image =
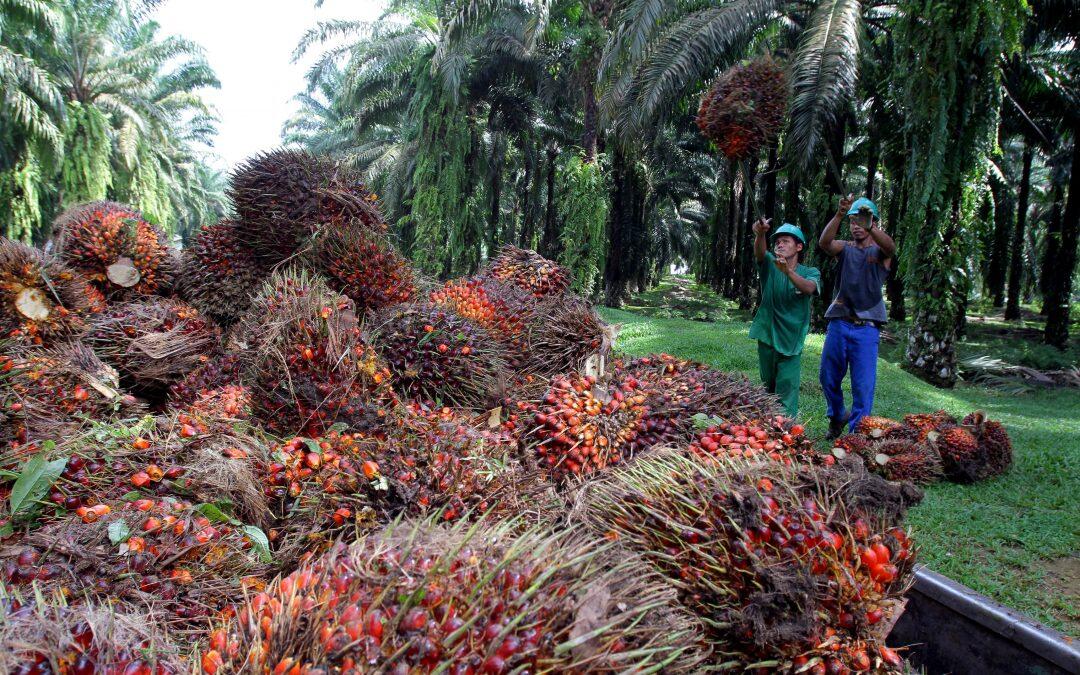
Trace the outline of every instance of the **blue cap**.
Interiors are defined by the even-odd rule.
[[[864,197],[856,200],[852,205],[847,214],[848,215],[856,215],[861,211],[865,209],[870,211],[875,219],[879,219],[878,210],[874,202]]]
[[[792,224],[785,223],[775,231],[770,237],[770,241],[774,241],[777,236],[784,235],[788,235],[793,237],[800,241],[805,247],[806,243],[806,240],[801,228]]]

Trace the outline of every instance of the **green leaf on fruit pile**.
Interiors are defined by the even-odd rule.
[[[123,519],[112,522],[108,527],[108,535],[110,540],[114,545],[124,543],[130,538],[131,534],[129,526]]]
[[[30,459],[26,464],[16,480],[9,498],[10,510],[13,519],[21,515],[28,514],[33,508],[44,496],[48,490],[59,478],[66,466],[68,458],[61,458],[46,462],[46,454],[56,445],[50,441],[43,444],[43,451]]]
[[[321,449],[319,444],[316,440],[308,438],[302,438],[303,441],[310,451],[321,456]]]
[[[420,346],[432,339],[437,331],[430,331],[432,332],[427,332],[419,338],[417,342],[417,346]]]
[[[259,527],[252,525],[244,525],[241,529],[242,533],[251,541],[253,548],[258,555],[260,560],[267,563],[272,562],[272,556],[269,541],[267,536]]]
[[[217,523],[227,523],[237,525],[241,522],[226,513],[219,504],[224,504],[220,502],[218,503],[202,503],[195,506],[195,509],[211,521]]]
[[[120,497],[120,501],[130,502],[134,501],[143,497],[141,492],[137,490],[133,490],[126,493]]]
[[[716,416],[710,416],[699,412],[691,417],[693,424],[696,429],[703,430],[713,426],[717,426],[723,423],[722,419]]]

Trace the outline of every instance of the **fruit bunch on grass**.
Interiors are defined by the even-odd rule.
[[[517,532],[514,524],[482,523],[483,527],[438,527],[429,522],[405,521],[347,547],[343,543],[252,597],[237,613],[236,619],[213,633],[200,661],[204,672],[213,675],[238,671],[315,673],[318,668],[345,673],[432,673],[463,674],[656,672],[690,672],[701,664],[694,649],[695,626],[671,604],[672,596],[639,562],[618,559],[609,548],[583,538],[536,531]]]
[[[193,402],[202,394],[238,382],[240,378],[243,362],[243,354],[235,351],[229,351],[210,357],[207,361],[188,373],[169,387],[169,404],[173,406],[185,405]]]
[[[0,549],[0,577],[7,586],[38,587],[65,593],[68,597],[99,596],[157,611],[163,623],[195,629],[242,597],[245,588],[262,584],[258,579],[268,573],[271,560],[263,531],[232,519],[216,506],[169,497],[141,497],[78,509],[59,521],[32,532],[19,542]]]
[[[153,612],[105,602],[80,602],[71,604],[60,594],[26,593],[0,588],[0,671],[13,675],[168,675],[190,672],[181,647],[159,627]]]
[[[139,212],[128,206],[111,202],[99,201],[72,207],[60,215],[53,223],[53,237],[58,256],[70,267],[80,272],[110,300],[150,295],[165,295],[171,290],[177,270],[177,264],[164,233],[160,228],[145,221]]]
[[[710,644],[730,665],[769,667],[771,672],[792,673],[902,672],[900,656],[883,644],[889,619],[911,579],[914,549],[908,534],[886,509],[873,507],[889,485],[879,478],[853,479],[845,475],[827,477],[835,468],[806,474],[776,463],[704,462],[673,452],[642,458],[586,488],[587,515],[596,532],[617,540],[652,563],[678,589],[681,601],[705,622]],[[845,491],[837,492],[830,483],[845,484]]]
[[[235,226],[239,239],[249,245],[256,258],[266,265],[277,264],[296,253],[312,235],[325,228],[362,227],[376,231],[385,231],[386,226],[372,194],[361,183],[333,161],[302,150],[279,149],[250,158],[232,173],[228,192],[238,216]]]
[[[531,324],[528,337],[529,351],[523,368],[528,372],[550,377],[558,373],[581,372],[590,358],[597,355],[605,360],[610,355],[614,341],[615,333],[599,316],[590,304],[578,298],[566,295],[560,295],[539,304],[535,310],[535,317]]]
[[[306,257],[308,266],[325,276],[332,288],[351,299],[361,314],[410,301],[417,295],[413,271],[409,264],[380,234],[358,227],[328,228],[314,239]]]
[[[269,430],[284,435],[302,433],[316,437],[340,419],[352,426],[378,427],[393,399],[389,384],[390,370],[362,338],[352,302],[344,296],[332,291],[321,278],[303,272],[283,271],[271,276],[237,328],[245,345],[241,380],[252,392],[256,415]]]
[[[94,318],[85,341],[100,357],[119,371],[121,384],[134,393],[153,402],[160,402],[166,397],[169,386],[209,360],[221,350],[221,332],[217,325],[192,306],[176,299],[150,298],[144,300],[114,305]]]
[[[771,419],[739,423],[722,422],[708,427],[699,433],[688,449],[691,454],[703,458],[769,459],[788,465],[796,463],[813,463],[818,460],[811,441],[806,437],[803,426],[781,416],[777,416]],[[826,460],[825,464],[833,463]]]
[[[105,305],[104,297],[78,273],[39,250],[5,238],[0,238],[0,337],[27,345],[52,346],[80,335],[85,331],[89,317],[103,310]]]
[[[256,293],[267,273],[256,260],[249,246],[239,237],[234,221],[223,220],[215,224],[203,226],[183,254],[181,269],[177,283],[178,293],[194,307],[223,326],[228,326],[236,322],[249,307],[252,295]]]
[[[505,245],[491,261],[482,275],[506,283],[514,285],[530,293],[538,299],[562,294],[569,288],[571,279],[567,271],[556,263],[543,257],[536,252],[518,248],[511,245]]]
[[[414,303],[391,308],[374,319],[372,343],[389,366],[394,386],[406,397],[467,407],[483,405],[497,400],[498,388],[505,382],[506,372],[505,352],[499,343],[481,327],[447,309],[429,303]]]
[[[622,461],[629,456],[641,420],[645,414],[644,397],[630,380],[599,383],[594,376],[565,375],[553,378],[547,391],[539,402],[528,404],[522,409],[522,441],[536,457],[540,467],[553,478],[560,479],[592,473]]]
[[[528,328],[531,314],[530,309],[534,303],[521,301],[515,292],[516,288],[491,280],[474,278],[449,281],[429,294],[430,301],[435,305],[449,310],[466,320],[484,329],[505,347],[507,358],[514,361],[515,367],[524,356]]]
[[[776,137],[783,123],[788,99],[787,78],[783,67],[768,55],[733,66],[720,75],[700,101],[696,122],[703,136],[714,143],[727,158],[735,160],[745,159],[759,150]]]
[[[964,426],[970,429],[977,439],[982,460],[977,476],[979,480],[1005,473],[1013,462],[1013,455],[1011,441],[1004,427],[1000,422],[987,419],[983,411],[977,411],[965,417],[962,422]]]
[[[861,457],[870,471],[894,481],[910,481],[918,485],[926,485],[939,481],[943,476],[942,461],[935,444],[928,439],[919,440],[915,427],[896,427],[885,437],[877,438],[855,434],[849,434],[836,439],[833,444],[832,455],[841,458],[849,454]]]
[[[89,348],[77,343],[69,343],[53,349],[0,354],[0,405],[7,419],[0,433],[0,441],[9,444],[16,455],[32,453],[44,441],[68,437],[94,420],[108,420],[120,414],[138,414],[142,406],[132,397],[121,392],[116,371],[102,362]]]
[[[729,422],[744,422],[773,419],[782,412],[776,397],[745,378],[710,368],[703,364],[678,358],[665,354],[654,354],[615,364],[615,376],[633,380],[646,397],[647,414],[643,418],[636,441],[636,448],[647,448],[662,445],[672,445],[690,442],[699,430],[695,420],[701,416],[716,417]]]

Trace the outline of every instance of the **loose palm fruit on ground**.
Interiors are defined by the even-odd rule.
[[[506,244],[489,264],[483,275],[517,286],[540,298],[561,294],[570,287],[570,275],[558,264],[535,253]]]
[[[147,222],[139,212],[130,207],[112,202],[98,201],[73,207],[62,213],[53,223],[53,237],[58,257],[70,267],[80,272],[111,301],[149,295],[165,295],[171,290],[178,265],[165,233],[158,227]]]
[[[0,337],[25,345],[54,346],[63,341],[74,338],[86,331],[88,318],[104,309],[104,297],[81,274],[35,248],[0,237]]]
[[[223,326],[229,326],[238,320],[250,305],[252,295],[256,293],[267,273],[254,257],[249,246],[239,237],[234,222],[224,220],[215,224],[203,226],[189,247],[184,250],[181,268],[177,284],[179,294],[201,312]]]
[[[425,521],[403,522],[315,559],[253,596],[232,621],[213,632],[202,658],[203,671],[215,675],[246,669],[271,672],[310,672],[319,667],[345,673],[441,673],[464,674],[646,672],[667,661],[671,672],[691,672],[701,658],[694,649],[695,627],[671,602],[673,594],[636,561],[617,558],[609,548],[580,537],[533,531],[519,533],[512,524],[485,523],[481,528],[442,528]]]

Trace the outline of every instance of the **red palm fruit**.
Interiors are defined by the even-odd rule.
[[[403,395],[433,402],[444,401],[463,406],[478,405],[494,402],[497,397],[497,387],[506,379],[505,349],[484,329],[454,313],[431,304],[411,303],[389,309],[377,317],[374,323],[372,342],[389,367],[395,385]]]
[[[213,357],[170,386],[169,391],[169,403],[173,406],[177,406],[192,403],[202,394],[238,382],[240,376],[242,361],[242,356],[239,352],[231,351]]]
[[[782,66],[770,57],[766,56],[733,66],[720,75],[700,101],[696,122],[703,136],[714,143],[727,158],[737,160],[749,157],[775,138],[783,124],[788,95],[786,74]]]
[[[865,436],[857,434],[847,434],[834,440],[832,444],[834,448],[839,448],[847,453],[867,457],[871,446],[870,440]]]
[[[909,534],[894,527],[898,516],[875,504],[871,495],[898,492],[882,479],[836,467],[809,472],[775,463],[704,462],[672,452],[643,457],[589,485],[583,497],[592,529],[641,554],[676,586],[685,605],[708,620],[707,641],[723,650],[727,658],[744,663],[777,661],[779,673],[816,658],[834,657],[847,668],[854,668],[859,648],[877,648],[882,638],[869,625],[881,620],[902,595],[914,569]],[[879,551],[886,551],[888,560],[881,560]]]
[[[326,277],[330,286],[353,301],[358,312],[363,313],[407,302],[415,297],[417,292],[412,268],[381,234],[367,229],[352,227],[327,229],[314,239],[306,258],[308,266]]]
[[[980,447],[977,439],[967,427],[953,425],[940,429],[935,443],[941,458],[946,478],[952,481],[962,483],[971,483],[977,481],[982,473],[985,460],[980,451]]]
[[[225,626],[225,642],[238,646],[225,666],[269,671],[283,663],[304,673],[317,666],[343,672],[363,664],[364,671],[393,673],[476,672],[646,672],[665,662],[670,672],[692,672],[702,659],[691,644],[696,629],[673,604],[673,594],[636,561],[614,559],[605,548],[581,537],[516,531],[512,525],[493,523],[481,528],[445,528],[425,521],[401,524],[363,538],[347,548],[343,543],[252,597]],[[586,613],[593,618],[587,635],[580,629]],[[573,638],[582,643],[570,649]]]
[[[177,261],[164,233],[160,228],[147,222],[138,211],[122,204],[100,201],[72,207],[60,215],[53,223],[53,236],[57,254],[68,266],[80,272],[110,300],[142,296],[167,294],[171,289],[177,269]]]
[[[89,317],[105,308],[103,296],[78,273],[36,249],[8,239],[0,239],[0,338],[10,339],[26,345],[49,346],[78,336],[85,332]]]
[[[934,444],[930,442],[916,442],[898,439],[887,439],[871,445],[864,458],[870,470],[892,481],[909,481],[918,485],[926,485],[939,481],[943,475],[942,461]]]
[[[95,317],[85,341],[104,360],[118,370],[122,384],[136,393],[149,399],[164,399],[168,386],[220,353],[221,332],[217,325],[203,316],[191,305],[176,299],[148,298],[143,300],[111,306],[107,311]]]
[[[860,418],[855,428],[854,432],[860,434],[874,438],[880,438],[892,430],[900,426],[899,423],[891,419],[877,416],[865,416]]]
[[[537,298],[541,298],[561,294],[569,288],[570,276],[564,268],[532,251],[522,249],[506,244],[491,261],[482,275],[507,283],[512,284],[530,293]]]
[[[252,295],[256,293],[266,273],[256,260],[250,248],[238,235],[234,221],[223,220],[215,224],[203,226],[183,254],[181,268],[177,284],[178,293],[201,312],[225,327],[237,321],[250,304]]]
[[[448,309],[464,319],[481,327],[506,347],[507,357],[513,367],[517,367],[525,356],[529,325],[535,303],[530,295],[526,301],[523,291],[514,286],[490,279],[473,278],[446,282],[443,286],[430,293],[429,298],[433,304]]]
[[[963,421],[964,426],[971,428],[978,441],[983,464],[978,476],[979,480],[1005,473],[1012,464],[1013,456],[1011,441],[1003,425],[997,421],[987,419],[983,411],[977,411],[965,417]]]
[[[943,426],[956,423],[956,419],[944,410],[939,410],[933,413],[927,413],[909,414],[904,416],[903,421],[904,425],[913,429],[917,432],[916,440],[920,441],[925,440],[930,433],[937,431]]]

